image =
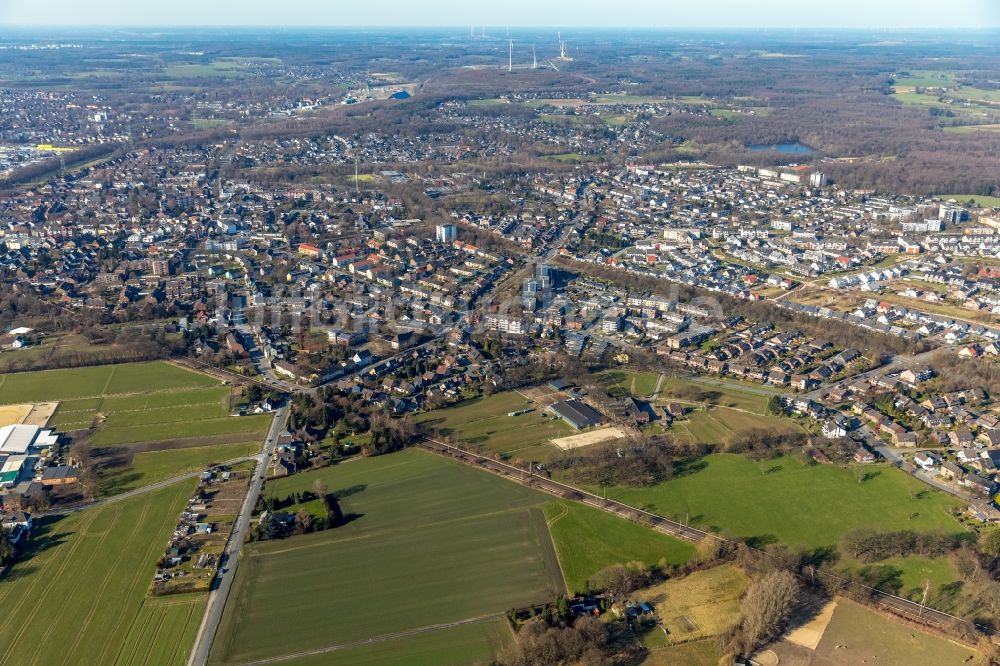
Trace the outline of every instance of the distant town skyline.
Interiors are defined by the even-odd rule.
[[[252,26],[375,27],[492,26],[496,29],[546,26],[570,28],[597,27],[669,28],[860,28],[883,29],[949,28],[1000,28],[1000,4],[995,0],[950,0],[945,6],[938,0],[841,0],[823,3],[810,3],[799,0],[720,0],[699,3],[669,0],[624,0],[615,4],[600,0],[508,0],[501,2],[378,0],[349,4],[324,0],[285,0],[279,3],[267,0],[179,0],[167,3],[138,2],[131,0],[5,0],[0,3],[0,25],[106,26]]]

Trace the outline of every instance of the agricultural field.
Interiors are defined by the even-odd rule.
[[[204,609],[205,596],[192,595],[158,600],[147,596],[157,560],[194,485],[194,481],[180,483],[141,496],[63,516],[44,518],[37,529],[31,551],[11,570],[0,587],[0,602],[7,611],[0,623],[0,665],[64,663],[70,654],[75,663],[110,664],[184,664]]]
[[[59,401],[48,425],[61,432],[71,433],[102,455],[101,494],[113,494],[199,468],[204,463],[220,462],[245,455],[262,440],[272,418],[269,414],[238,417],[230,416],[231,387],[212,377],[163,362],[84,367],[0,375],[0,404],[42,400]]]
[[[905,75],[894,79],[894,87],[935,87],[952,88],[956,84],[954,76],[951,72],[947,72],[930,70],[920,70],[909,72]]]
[[[913,627],[893,622],[850,600],[838,598],[829,623],[819,629],[820,637],[813,650],[786,639],[771,645],[755,657],[760,664],[786,664],[792,666],[846,666],[864,663],[886,666],[909,666],[913,664],[957,665],[972,663],[973,651],[959,644],[924,633]]]
[[[793,547],[817,548],[835,544],[846,531],[861,526],[885,529],[937,530],[959,533],[963,528],[949,513],[960,502],[943,493],[927,490],[925,484],[894,468],[873,469],[874,476],[860,483],[853,471],[830,465],[806,465],[793,457],[783,457],[758,463],[741,456],[729,454],[714,454],[687,463],[674,479],[653,486],[641,488],[613,487],[607,489],[607,496],[667,516],[689,521],[692,525],[745,537],[762,544],[777,541]]]
[[[102,397],[108,395],[129,394],[147,392],[153,387],[158,391],[173,389],[220,386],[219,380],[163,362],[153,362],[89,367],[6,374],[0,376],[0,404],[16,403]]]
[[[203,470],[216,464],[252,455],[258,451],[261,445],[259,441],[251,441],[200,447],[195,447],[137,452],[133,455],[131,464],[128,468],[116,470],[101,479],[101,494],[106,495],[129,491],[189,472]]]
[[[175,64],[167,66],[162,73],[169,79],[175,79],[213,77],[229,78],[240,76],[249,66],[236,58],[218,58],[206,63]]]
[[[429,429],[436,430],[441,437],[449,438],[457,445],[506,456],[516,460],[544,461],[560,457],[562,453],[557,447],[549,443],[551,439],[576,434],[575,430],[563,421],[543,412],[542,405],[527,398],[515,390],[472,400],[419,415],[415,421]],[[534,408],[531,412],[513,417],[507,415],[511,412],[526,408]]]
[[[561,501],[549,503],[544,508],[547,524],[553,540],[567,587],[570,591],[587,592],[589,578],[595,573],[614,564],[637,561],[653,566],[660,564],[679,565],[688,561],[695,551],[692,545],[586,505]]]
[[[512,638],[511,630],[505,618],[493,618],[380,642],[371,643],[313,655],[297,657],[283,662],[297,666],[400,666],[465,666],[469,664],[487,664]]]
[[[551,500],[545,495],[426,452],[412,449],[395,454],[361,460],[297,475],[268,484],[266,492],[277,497],[310,488],[320,478],[338,499],[348,522],[340,527],[291,539],[251,544],[246,550],[211,654],[211,662],[225,664],[318,650],[322,654],[338,646],[348,647],[354,642],[440,624],[502,615],[507,609],[549,600],[566,591],[541,507]],[[420,640],[431,655],[434,645],[450,644],[449,634],[429,630]]]

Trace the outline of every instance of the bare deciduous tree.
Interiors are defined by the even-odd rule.
[[[787,620],[799,591],[799,584],[794,575],[786,571],[775,571],[767,574],[751,584],[741,604],[745,642],[746,648],[751,650],[760,646],[779,632]]]

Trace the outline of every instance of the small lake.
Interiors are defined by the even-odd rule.
[[[745,148],[755,152],[775,152],[789,154],[810,154],[818,151],[804,144],[798,143],[780,143],[778,144],[747,144]]]

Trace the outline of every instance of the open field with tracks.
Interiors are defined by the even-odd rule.
[[[313,649],[321,649],[413,629],[502,614],[512,607],[547,601],[566,591],[540,505],[549,498],[526,488],[418,450],[397,453],[297,475],[268,485],[267,492],[279,496],[309,488],[320,477],[339,499],[348,522],[340,527],[285,540],[256,543],[247,549],[213,649],[212,662],[233,663]],[[269,629],[281,625],[280,634]]]
[[[184,664],[204,607],[204,596],[155,599],[147,597],[156,562],[195,483],[181,483],[131,499],[58,518],[43,519],[33,541],[33,547],[0,583],[0,601],[7,612],[0,624],[0,664],[18,666],[63,663],[114,664]]]
[[[230,416],[230,402],[233,389],[217,379],[166,362],[151,362],[5,374],[0,377],[0,407],[27,400],[59,401],[47,425],[61,432],[71,433],[91,447],[98,459],[101,494],[114,494],[181,473],[248,454],[257,449],[271,421],[272,415]]]

